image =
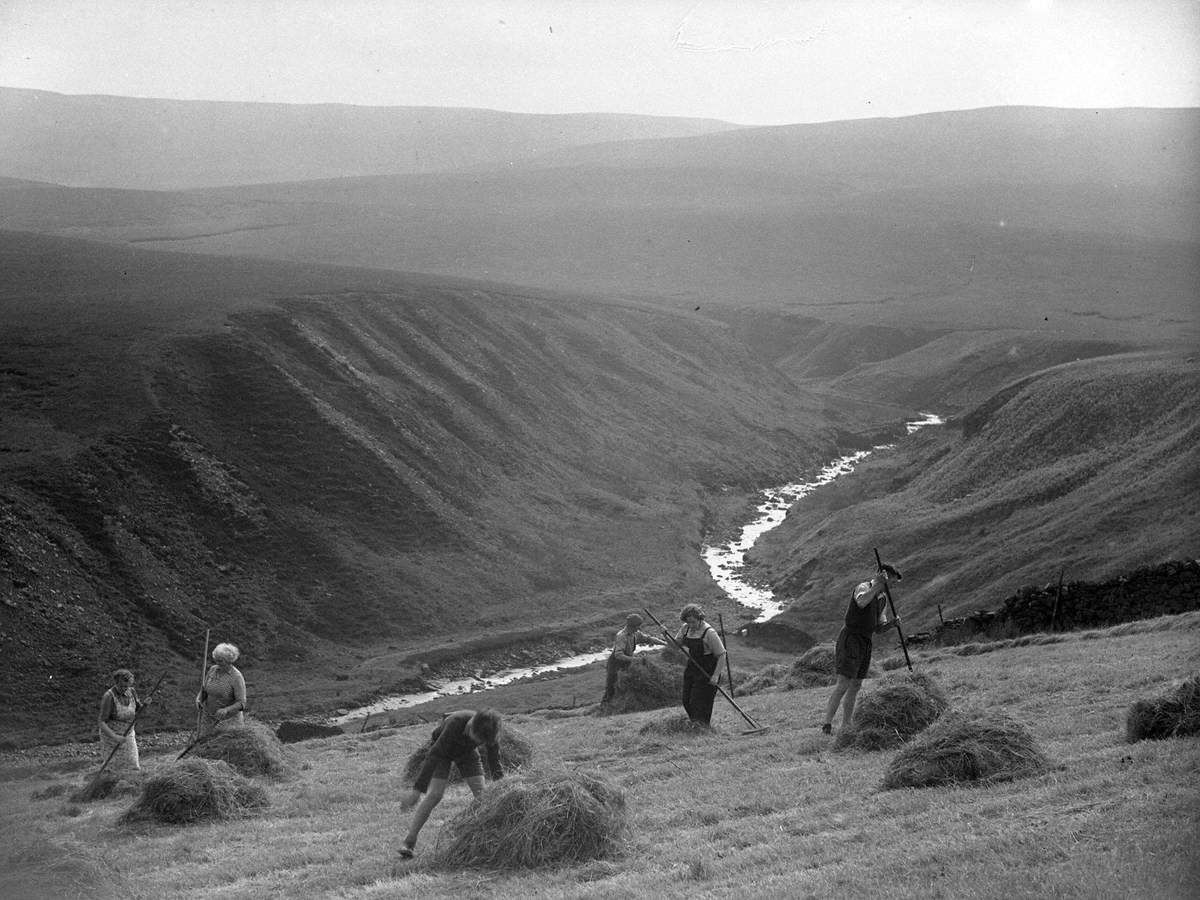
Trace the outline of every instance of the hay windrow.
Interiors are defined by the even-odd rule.
[[[1200,675],[1194,675],[1157,697],[1135,701],[1128,710],[1126,717],[1126,740],[1131,743],[1145,739],[1155,740],[1200,734]]]
[[[187,758],[173,763],[168,769],[147,780],[138,801],[120,818],[123,823],[152,821],[170,824],[185,824],[208,819],[230,819],[269,805],[269,798],[264,787],[239,774],[225,761]]]
[[[624,850],[629,836],[629,818],[624,792],[597,778],[581,773],[545,773],[502,780],[490,786],[481,797],[447,823],[438,836],[429,863],[440,868],[530,869],[618,857]]]
[[[986,784],[1039,774],[1048,768],[1049,762],[1028,729],[1002,712],[948,712],[898,752],[887,768],[882,788],[923,787],[966,783]]]
[[[499,753],[501,769],[505,775],[515,774],[531,765],[534,755],[533,744],[519,731],[506,722],[501,729],[499,739]],[[403,784],[410,787],[415,781],[432,745],[432,739],[413,751],[406,762],[402,777]],[[451,766],[449,782],[462,781],[457,766]],[[484,752],[481,747],[480,754]]]
[[[949,702],[944,692],[931,677],[921,672],[905,672],[886,676],[858,699],[851,729],[838,735],[834,742],[834,749],[850,748],[870,751],[894,747],[905,742],[935,722],[949,707]]]
[[[246,718],[243,725],[219,729],[205,736],[191,749],[189,756],[226,762],[241,774],[250,777],[263,774],[273,778],[281,778],[290,774],[291,768],[281,742],[274,732],[264,724],[254,719]]]

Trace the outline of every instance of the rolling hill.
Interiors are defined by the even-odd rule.
[[[585,143],[691,135],[738,127],[719,121],[627,115],[527,115],[476,109],[358,106],[342,104],[283,104],[189,101],[94,95],[66,95],[43,91],[0,87],[0,158],[9,177],[78,186],[162,190],[348,176],[442,171],[478,165],[505,165],[544,152]]]

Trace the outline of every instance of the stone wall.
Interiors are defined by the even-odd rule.
[[[1125,622],[1200,609],[1200,562],[1193,560],[1167,561],[1157,566],[1142,568],[1107,582],[1095,583],[1076,581],[1045,585],[1040,588],[1027,586],[1003,601],[999,609],[978,611],[968,616],[947,620],[931,631],[905,636],[909,644],[948,644],[985,637],[994,639],[1038,632],[1105,627]]]

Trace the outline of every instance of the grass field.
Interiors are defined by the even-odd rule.
[[[1002,710],[1031,730],[1053,766],[1045,775],[992,785],[881,791],[881,779],[893,752],[834,752],[818,728],[827,688],[753,695],[738,702],[771,730],[760,736],[743,736],[741,718],[719,698],[713,734],[639,734],[642,725],[677,713],[673,710],[597,719],[562,710],[516,714],[510,719],[535,745],[534,767],[594,774],[626,792],[633,834],[622,858],[518,873],[432,869],[427,855],[445,821],[468,803],[469,791],[454,784],[426,827],[416,863],[394,874],[395,852],[408,819],[397,810],[405,759],[429,734],[426,725],[334,737],[291,746],[295,777],[267,784],[272,806],[245,819],[212,825],[128,827],[117,823],[133,795],[76,805],[65,799],[85,775],[60,768],[1,770],[0,895],[7,897],[241,898],[282,897],[494,897],[856,897],[903,898],[1136,897],[1177,898],[1200,896],[1200,873],[1193,850],[1198,834],[1200,741],[1193,737],[1126,744],[1123,717],[1133,700],[1159,695],[1172,681],[1200,671],[1200,613],[1188,614],[1066,636],[1060,643],[1005,646],[963,657],[943,649],[915,655],[914,664],[944,687],[953,707]],[[151,773],[169,764],[171,754],[145,759]]]

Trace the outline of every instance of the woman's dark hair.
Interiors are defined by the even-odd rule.
[[[502,727],[500,715],[490,708],[475,713],[472,717],[469,724],[474,735],[485,743],[492,744],[497,742]]]
[[[702,609],[697,603],[689,603],[682,608],[680,615],[680,621],[686,621],[689,616],[694,616],[703,621],[705,617]]]
[[[131,670],[123,668],[115,669],[111,674],[111,680],[115,683],[126,679],[133,681],[135,677]]]

